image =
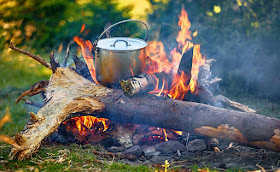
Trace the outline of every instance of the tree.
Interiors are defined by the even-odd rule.
[[[62,43],[66,44],[75,36],[79,34],[82,24],[85,24],[88,31],[87,38],[95,38],[103,29],[107,22],[115,22],[124,19],[129,18],[129,8],[123,9],[118,9],[117,4],[112,0],[91,0],[87,1],[81,0],[72,0],[68,1],[62,0],[50,0],[46,1],[36,0],[2,0],[0,3],[0,47],[7,47],[11,39],[15,44],[31,46],[33,48],[38,48],[47,50],[52,49]]]

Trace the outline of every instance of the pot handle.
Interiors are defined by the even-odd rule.
[[[146,34],[144,40],[147,41],[148,37],[148,28],[147,24],[142,21],[133,19],[129,19],[127,20],[123,20],[114,24],[110,26],[104,30],[93,44],[94,48],[96,46],[98,42],[101,38],[107,31],[113,27],[122,23],[128,22],[130,21],[134,21],[142,23],[144,26],[145,24],[146,30]]]
[[[130,46],[130,44],[125,40],[117,40],[110,46],[114,47],[115,47],[115,46],[117,42],[121,42],[121,41],[126,43],[126,47]]]

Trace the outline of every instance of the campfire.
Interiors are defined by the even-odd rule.
[[[11,158],[15,156],[20,160],[28,158],[39,149],[43,140],[50,142],[89,144],[101,143],[111,151],[114,146],[125,150],[124,155],[130,159],[136,159],[144,153],[148,156],[167,153],[176,153],[180,155],[180,151],[198,151],[192,146],[198,143],[205,145],[199,150],[206,150],[206,145],[218,151],[216,139],[222,139],[254,147],[268,149],[276,151],[280,151],[280,120],[256,114],[254,110],[237,102],[232,101],[221,95],[213,95],[212,91],[221,79],[212,77],[210,69],[212,59],[207,59],[200,53],[200,45],[191,43],[193,38],[197,36],[198,31],[190,31],[191,24],[186,11],[182,9],[178,24],[180,30],[176,38],[177,44],[169,53],[161,42],[152,41],[147,44],[144,40],[130,38],[113,38],[97,39],[94,43],[76,36],[73,40],[78,44],[82,53],[85,63],[81,59],[74,55],[75,68],[63,67],[56,61],[54,52],[50,56],[50,65],[40,57],[18,48],[11,43],[10,47],[14,50],[28,55],[54,72],[48,81],[40,81],[34,84],[18,98],[17,102],[21,100],[28,104],[41,106],[37,114],[30,112],[30,119],[21,133],[16,135],[14,140],[10,139],[8,143],[12,143]],[[29,100],[24,96],[32,96],[43,92],[44,98],[43,104],[39,105]],[[105,51],[101,44],[109,40],[114,42],[107,48],[111,50],[118,47],[118,51]],[[110,38],[110,28],[121,23],[134,20],[125,20],[108,27],[100,36],[105,34]],[[65,62],[67,61],[69,54],[69,44]],[[109,60],[103,58],[107,52]],[[129,49],[133,56],[123,49]],[[239,111],[228,110],[224,108],[234,109]],[[205,144],[205,140],[212,140],[206,144]],[[86,29],[83,25],[81,32]],[[146,32],[145,40],[149,37]]]
[[[197,36],[197,30],[193,33],[189,30],[191,26],[187,12],[183,9],[182,9],[178,24],[181,29],[178,33],[176,40],[178,44],[178,46],[172,49],[168,56],[165,50],[163,43],[154,41],[148,43],[146,50],[146,54],[144,59],[139,59],[142,67],[142,75],[148,76],[151,80],[150,85],[154,88],[147,92],[148,94],[152,94],[156,96],[168,97],[174,99],[183,100],[187,93],[198,94],[198,84],[197,84],[199,69],[205,62],[205,57],[202,57],[199,44],[195,45],[191,42],[193,37]],[[97,139],[100,142],[100,138],[95,135],[103,135],[106,130],[111,127],[108,119],[92,117],[93,116],[84,116],[82,117],[75,117],[64,122],[63,124],[66,131],[71,132],[77,140],[78,143],[88,144],[89,143],[96,143]],[[144,143],[144,141],[149,140],[148,142],[152,142],[156,140],[159,142],[171,140],[178,140],[177,135],[183,135],[182,131],[171,130],[167,129],[152,127],[146,127],[146,131],[142,130],[143,137],[139,139],[139,143]],[[94,61],[92,52],[93,48],[93,43],[88,40],[84,41],[83,39],[76,36],[74,40],[80,47],[83,56],[89,70],[92,78],[95,83],[99,84],[101,83],[97,80],[96,71],[96,67]],[[190,71],[184,71],[179,69],[180,63],[184,53],[188,51],[192,51],[193,57],[186,57],[191,59],[192,62]],[[129,66],[129,70],[131,73],[131,77],[134,77],[135,59]],[[126,89],[125,80],[121,81],[123,89]],[[85,32],[85,25],[83,25],[80,33]],[[85,139],[89,137],[96,140],[89,141]],[[134,125],[135,130],[142,126]],[[148,132],[149,134],[143,134],[144,132]],[[104,135],[102,138],[105,139]]]

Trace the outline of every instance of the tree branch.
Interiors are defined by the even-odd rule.
[[[37,55],[35,55],[25,50],[15,47],[12,41],[10,41],[10,46],[8,47],[20,53],[22,53],[26,55],[27,55],[40,63],[46,67],[50,69],[51,69],[51,65],[48,63],[41,57]]]

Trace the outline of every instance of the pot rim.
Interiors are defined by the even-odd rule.
[[[124,37],[111,37],[113,38],[108,38],[100,39],[97,44],[97,45],[96,44],[97,49],[106,51],[117,52],[125,52],[136,51],[144,49],[148,46],[148,43],[144,40],[138,38]],[[101,45],[98,45],[99,42],[107,41],[110,42],[107,40],[113,41],[115,42],[111,44],[113,44],[117,41],[119,40],[124,41],[124,39],[127,44],[128,44],[129,40],[132,41],[130,40],[134,41],[139,42],[144,45],[139,46],[139,48],[122,49],[113,49],[112,47],[112,49],[101,47],[99,46]]]

